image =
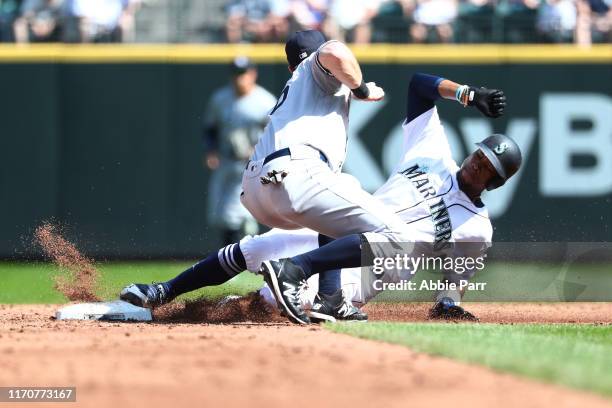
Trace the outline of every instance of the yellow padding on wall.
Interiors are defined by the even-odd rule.
[[[284,49],[282,44],[233,45],[219,44],[194,45],[190,44],[171,45],[135,44],[101,45],[48,44],[30,45],[2,44],[0,48],[0,63],[47,63],[52,62],[83,63],[226,63],[238,55],[247,55],[259,63],[285,63]],[[565,63],[612,63],[612,45],[605,44],[582,48],[571,45],[413,45],[373,44],[352,47],[360,62],[376,64],[514,64]]]

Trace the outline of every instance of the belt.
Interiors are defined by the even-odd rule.
[[[263,164],[264,165],[273,160],[278,158],[291,155],[291,153],[290,148],[285,148],[278,150],[265,157]],[[319,150],[320,158],[324,163],[328,163],[328,160],[326,156],[320,151]]]

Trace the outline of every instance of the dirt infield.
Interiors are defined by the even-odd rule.
[[[413,352],[404,347],[368,341],[332,333],[318,327],[300,327],[283,323],[239,323],[219,325],[188,323],[119,324],[115,323],[54,321],[50,318],[55,310],[54,306],[0,306],[0,386],[77,386],[77,403],[64,404],[69,407],[143,406],[148,407],[247,407],[305,406],[316,407],[369,406],[373,405],[385,407],[428,406],[510,407],[517,406],[595,407],[612,406],[609,400],[590,394],[527,380],[477,367]],[[561,306],[544,305],[527,317],[528,321],[552,313],[558,316],[549,321],[585,321],[587,316],[594,316],[592,321],[611,322],[611,304],[572,304]],[[410,315],[407,308],[385,308],[380,305],[370,305],[369,310],[373,318],[382,317],[398,321],[401,312],[405,320],[424,316],[426,305],[418,305]],[[503,321],[517,321],[517,315],[498,305],[473,305],[472,309],[489,322],[495,315]],[[25,404],[11,404],[21,408]]]
[[[608,324],[612,323],[612,303],[599,302],[595,303],[550,303],[468,303],[463,306],[478,317],[482,323],[603,323]],[[427,312],[432,303],[372,303],[367,305],[365,309],[373,320],[402,321],[419,322],[427,319]]]

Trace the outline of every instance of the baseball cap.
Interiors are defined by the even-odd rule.
[[[231,62],[230,66],[230,70],[233,75],[239,75],[244,73],[250,69],[255,68],[255,64],[246,56],[238,56]]]
[[[289,36],[285,46],[285,51],[288,63],[293,68],[297,67],[301,62],[320,47],[326,40],[324,36],[321,32],[314,30],[308,30],[306,31],[301,31],[295,32]]]

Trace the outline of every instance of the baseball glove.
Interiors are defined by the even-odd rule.
[[[447,305],[441,302],[437,302],[429,311],[429,319],[438,320],[457,320],[478,322],[479,319],[471,313],[463,309],[462,307],[454,305]]]
[[[488,117],[495,118],[502,116],[504,112],[506,104],[506,98],[502,90],[490,89],[482,87],[478,88],[470,87],[469,92],[468,106],[474,106],[483,114]]]

